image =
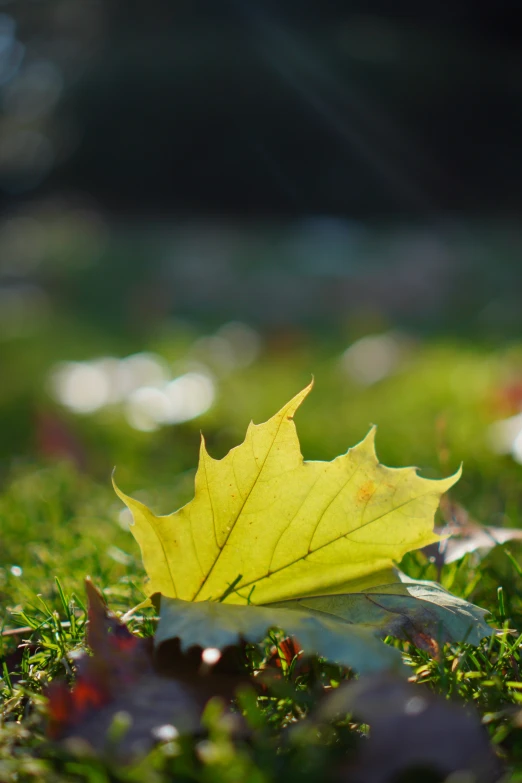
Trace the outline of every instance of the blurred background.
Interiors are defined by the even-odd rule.
[[[59,470],[87,476],[108,489],[114,465],[121,485],[165,512],[191,496],[201,429],[216,458],[241,440],[249,420],[263,421],[315,376],[316,388],[297,419],[305,457],[330,459],[363,437],[372,422],[378,424],[377,449],[383,463],[418,465],[427,477],[446,474],[464,460],[464,477],[455,492],[481,522],[516,525],[522,485],[522,76],[521,21],[513,2],[464,0],[457,4],[342,0],[150,0],[146,3],[86,0],[1,0],[0,7],[0,482],[45,497]],[[123,524],[118,500],[105,513]]]

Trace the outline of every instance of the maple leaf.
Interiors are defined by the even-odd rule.
[[[293,415],[311,389],[311,384],[262,425],[249,425],[245,441],[220,460],[210,458],[202,441],[193,501],[169,516],[156,516],[146,506],[115,489],[134,515],[133,533],[141,547],[144,564],[149,577],[148,594],[162,593],[160,621],[155,640],[156,648],[176,637],[184,651],[192,646],[224,648],[242,641],[261,642],[270,628],[280,628],[297,639],[308,654],[318,654],[362,672],[401,668],[400,652],[380,643],[376,637],[390,635],[409,640],[437,656],[444,641],[467,641],[474,644],[493,632],[484,620],[485,611],[452,595],[434,583],[412,581],[393,566],[407,552],[441,540],[433,531],[433,518],[441,495],[457,481],[461,471],[441,481],[419,478],[415,468],[392,469],[379,464],[374,449],[374,428],[360,444],[330,462],[307,462],[301,456]]]
[[[522,530],[516,528],[498,527],[483,525],[472,519],[465,508],[459,504],[446,498],[441,503],[441,511],[446,523],[443,527],[436,530],[442,537],[438,544],[432,545],[426,548],[425,553],[440,569],[444,564],[448,564],[462,558],[469,553],[475,553],[478,560],[496,546],[514,540],[522,540]]]
[[[72,689],[64,681],[54,680],[47,689],[48,736],[55,740],[80,739],[99,752],[109,755],[112,761],[125,762],[146,752],[162,738],[162,728],[186,734],[196,734],[202,731],[201,717],[207,701],[216,695],[230,700],[244,678],[238,672],[224,673],[208,666],[203,671],[199,656],[187,656],[170,650],[168,664],[153,656],[152,639],[136,637],[108,608],[101,594],[87,578],[88,614],[87,643],[91,653],[84,652],[75,657],[76,677]],[[114,729],[119,720],[123,720],[121,736],[114,737]]]
[[[268,421],[260,425],[250,424],[244,442],[219,461],[209,456],[202,437],[194,500],[169,516],[156,516],[145,505],[123,494],[115,485],[116,491],[132,512],[135,523],[131,529],[141,548],[145,568],[149,577],[148,592],[189,601],[223,600],[228,603],[261,605],[309,596],[351,592],[355,581],[388,569],[407,552],[440,540],[433,532],[433,520],[440,496],[458,480],[461,471],[441,481],[418,477],[415,468],[392,469],[379,464],[374,450],[374,427],[361,443],[332,461],[303,461],[293,416],[313,385],[309,385]]]
[[[297,638],[307,653],[322,656],[341,665],[356,669],[360,673],[369,673],[386,669],[406,673],[399,650],[382,643],[370,629],[357,624],[350,624],[317,612],[309,612],[276,606],[244,606],[206,601],[200,602],[188,602],[178,599],[162,598],[160,620],[155,638],[155,645],[158,650],[164,643],[176,638],[181,639],[181,650],[187,650],[194,646],[224,649],[238,644],[242,641],[261,642],[270,628],[282,628],[287,633]]]
[[[373,629],[376,634],[382,637],[389,635],[414,642],[416,646],[436,653],[441,643],[464,641],[477,645],[482,638],[491,634],[491,629],[484,620],[487,611],[453,595],[435,582],[411,579],[396,568],[377,577],[372,576],[365,585],[361,583],[357,589],[344,594],[308,597],[272,604],[288,610],[292,609],[357,625],[361,629]]]
[[[442,643],[464,641],[476,645],[493,631],[484,620],[487,611],[453,595],[436,583],[411,579],[396,568],[353,583],[351,593],[306,597],[259,606],[243,606],[211,602],[189,602],[168,598],[162,598],[160,618],[155,640],[157,648],[170,639],[180,638],[182,650],[193,646],[225,648],[243,641],[261,642],[269,628],[276,627],[297,638],[307,654],[313,652],[362,673],[401,668],[401,658],[397,650],[379,642],[376,637],[392,636],[413,642],[418,647],[435,656],[439,655]]]

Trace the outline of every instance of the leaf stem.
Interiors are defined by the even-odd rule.
[[[236,587],[243,577],[240,573],[227,588],[223,593],[219,599],[217,599],[217,602],[221,603],[234,591]]]

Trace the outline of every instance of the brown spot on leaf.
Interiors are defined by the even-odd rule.
[[[362,504],[368,502],[372,496],[375,490],[375,483],[371,481],[367,481],[360,487],[357,493],[357,502]]]

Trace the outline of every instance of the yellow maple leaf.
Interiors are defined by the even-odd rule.
[[[306,596],[353,592],[359,580],[391,567],[407,552],[440,540],[433,532],[433,518],[441,495],[457,481],[461,472],[440,481],[418,477],[415,468],[392,469],[379,464],[374,450],[374,427],[362,442],[332,461],[303,461],[293,417],[312,387],[312,383],[262,425],[249,424],[245,441],[218,461],[209,456],[202,438],[194,499],[173,514],[157,517],[143,504],[123,494],[116,486],[115,490],[131,511],[135,522],[131,529],[141,548],[144,565],[149,577],[148,592],[190,601],[221,600],[237,604],[263,604]]]

